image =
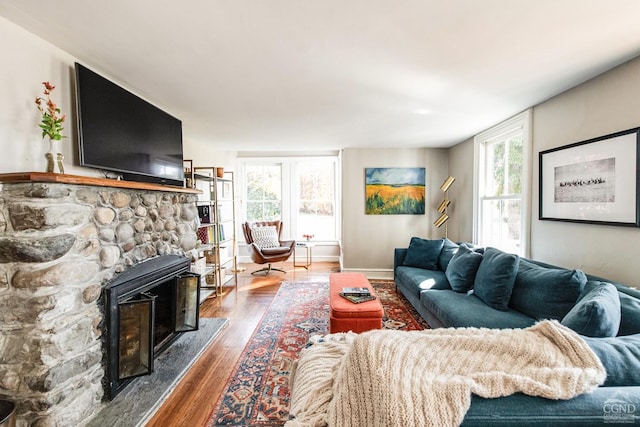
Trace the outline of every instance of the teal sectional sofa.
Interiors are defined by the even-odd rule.
[[[582,426],[640,422],[640,291],[621,284],[582,272],[555,266],[505,253],[495,248],[480,248],[467,243],[454,243],[447,239],[430,240],[413,237],[407,248],[396,248],[394,254],[394,277],[397,288],[432,328],[452,327],[525,328],[543,319],[555,319],[579,333],[601,360],[607,371],[607,381],[594,392],[565,401],[556,401],[518,394],[496,399],[485,399],[474,396],[463,425],[491,425],[546,426],[571,425]]]

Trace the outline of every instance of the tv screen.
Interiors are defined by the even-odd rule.
[[[80,160],[80,165],[120,173],[124,179],[172,185],[183,185],[184,174],[183,170],[182,127],[181,121],[121,87],[76,62],[75,66]]]

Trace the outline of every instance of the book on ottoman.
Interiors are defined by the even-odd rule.
[[[347,295],[343,293],[338,294],[348,300],[356,304],[368,301],[375,300],[376,296],[370,294],[364,295]]]
[[[342,289],[342,293],[343,295],[356,296],[364,296],[371,295],[370,291],[368,288],[364,287],[346,287]]]

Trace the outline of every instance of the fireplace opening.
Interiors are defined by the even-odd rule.
[[[114,279],[105,286],[103,294],[106,322],[103,335],[105,350],[105,395],[111,400],[136,377],[150,374],[153,370],[154,359],[172,343],[181,333],[197,330],[199,326],[199,275],[189,272],[190,262],[188,258],[177,255],[167,255],[154,258],[132,267]]]

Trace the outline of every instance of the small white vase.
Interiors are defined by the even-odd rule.
[[[49,151],[44,155],[47,160],[47,164],[46,173],[64,173],[64,167],[63,163],[64,157],[59,147],[59,140],[49,139]]]

